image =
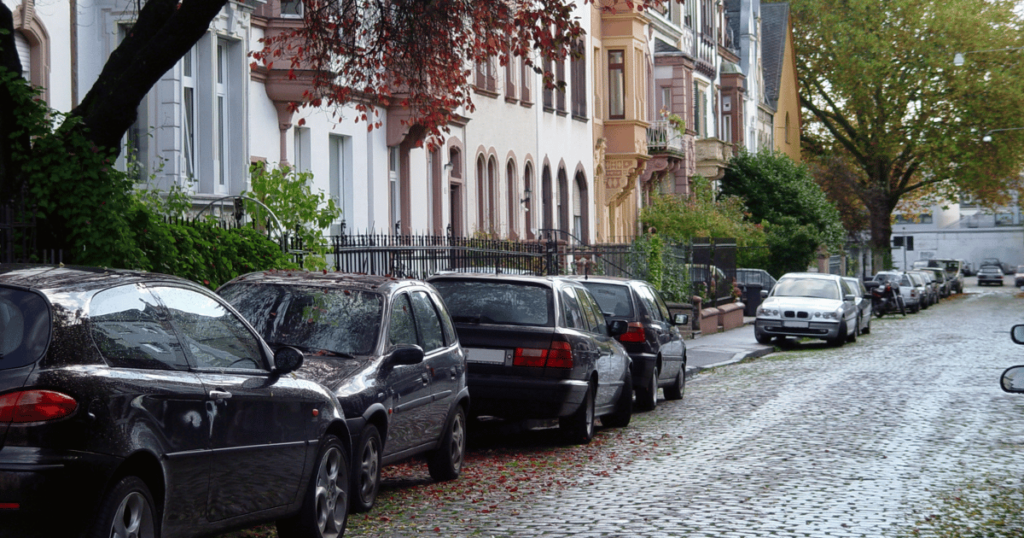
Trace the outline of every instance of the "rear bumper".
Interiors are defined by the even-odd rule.
[[[834,339],[838,337],[841,325],[837,322],[808,322],[808,327],[804,328],[796,327],[784,327],[782,320],[763,320],[759,319],[755,321],[755,333],[767,336],[781,336],[806,337],[824,339]]]
[[[473,399],[472,411],[474,415],[482,415],[513,419],[552,419],[571,415],[578,409],[588,388],[588,381],[576,380],[533,378],[526,378],[492,375],[471,375],[467,379],[467,384]]]
[[[43,450],[35,448],[7,446],[0,450],[0,527],[0,534],[7,535],[8,529],[15,529],[11,535],[22,536],[38,536],[77,535],[92,523],[108,482],[121,459],[115,457],[89,453]],[[55,508],[62,514],[54,519]]]

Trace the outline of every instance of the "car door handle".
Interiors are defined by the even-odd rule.
[[[232,397],[232,393],[222,390],[215,389],[210,391],[208,395],[209,395],[210,399],[215,400],[221,400],[228,399]]]

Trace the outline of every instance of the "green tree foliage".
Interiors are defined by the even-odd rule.
[[[739,246],[760,246],[765,244],[764,234],[761,226],[747,222],[744,218],[744,211],[742,201],[734,197],[724,197],[716,199],[711,183],[705,178],[697,176],[691,180],[691,196],[684,198],[674,195],[653,194],[648,205],[642,209],[640,217],[644,229],[654,228],[657,233],[674,241],[688,241],[696,237],[724,237],[735,238]]]
[[[303,258],[303,265],[308,269],[322,269],[326,267],[325,255],[328,247],[324,232],[341,214],[341,209],[337,207],[335,201],[322,192],[313,192],[310,186],[312,179],[312,172],[298,172],[288,166],[269,168],[262,162],[252,164],[250,170],[252,191],[242,194],[253,198],[270,208],[285,231],[301,239],[306,254]],[[247,202],[247,210],[250,214],[257,215],[266,213],[260,205],[253,202]]]
[[[877,252],[889,249],[892,212],[908,193],[930,187],[952,201],[964,192],[991,204],[1006,200],[1009,185],[1024,165],[1024,131],[995,131],[989,144],[981,139],[990,130],[1024,127],[1024,65],[1019,52],[999,50],[1024,46],[1020,15],[1014,12],[1015,0],[842,0],[792,0],[801,104],[811,114],[803,136],[805,148],[816,155],[836,155],[854,165],[860,173],[851,188],[869,212],[872,243]],[[963,67],[954,66],[954,53],[967,52]]]
[[[814,259],[819,247],[823,246],[831,252],[842,251],[845,234],[839,213],[815,181],[806,167],[793,161],[783,153],[766,151],[751,153],[743,151],[732,159],[721,182],[721,195],[741,198],[746,209],[745,217],[751,222],[764,225],[771,255],[765,269],[777,276],[789,271],[804,270]]]

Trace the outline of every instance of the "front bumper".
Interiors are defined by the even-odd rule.
[[[785,326],[784,323],[794,323],[788,320],[785,322],[780,319],[757,319],[755,322],[755,333],[767,336],[781,336],[806,337],[824,339],[834,339],[838,337],[840,329],[840,325],[838,321],[806,321],[807,327],[797,326]]]

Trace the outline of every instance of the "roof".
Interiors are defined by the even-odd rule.
[[[195,285],[190,281],[177,277],[164,274],[81,266],[46,265],[38,264],[2,264],[0,268],[0,284],[16,286],[37,290],[84,291],[102,289],[124,284],[143,282],[165,281],[184,282]]]
[[[655,38],[655,54],[664,53],[682,53],[683,51],[671,45],[659,38]]]
[[[833,280],[841,278],[837,275],[826,273],[804,272],[793,272],[782,275],[779,280],[787,278],[812,278]]]
[[[790,7],[785,1],[780,3],[766,3],[761,5],[762,55],[762,66],[765,89],[765,100],[771,106],[777,110],[781,84],[782,70],[786,53],[786,42],[789,25]]]
[[[391,288],[402,287],[409,284],[421,282],[413,279],[399,279],[388,276],[384,276],[350,273],[323,271],[289,270],[269,270],[261,272],[255,272],[240,276],[232,280],[224,285],[244,283],[249,284],[257,283],[266,284],[299,285],[328,287],[383,292]]]

